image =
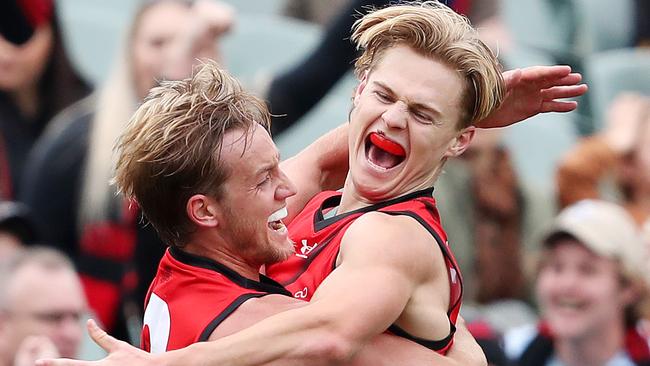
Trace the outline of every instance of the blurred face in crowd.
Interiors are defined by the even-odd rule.
[[[191,52],[191,63],[197,58],[205,58],[218,59],[216,42],[199,43],[196,39],[196,15],[193,11],[191,6],[186,2],[170,0],[160,0],[147,8],[141,15],[138,21],[132,41],[132,58],[133,70],[138,96],[144,98],[150,88],[156,85],[158,81],[165,78],[170,79],[181,79],[186,77],[190,74],[192,65],[187,62],[188,58],[178,57],[179,54]]]
[[[545,319],[556,337],[567,339],[577,339],[601,332],[605,332],[613,326],[622,327],[625,306],[631,302],[633,297],[631,287],[623,285],[620,274],[619,266],[615,260],[597,255],[573,238],[566,237],[558,240],[548,249],[537,280],[537,297]]]
[[[221,156],[231,173],[224,184],[223,191],[227,192],[219,202],[223,212],[222,234],[228,242],[234,245],[234,250],[253,265],[278,262],[287,258],[294,252],[293,245],[288,236],[288,230],[281,220],[287,216],[286,199],[294,195],[297,189],[280,168],[279,152],[268,134],[262,127],[256,126],[249,137],[247,145],[240,129],[225,134]]]
[[[43,73],[51,52],[53,43],[53,32],[49,23],[36,28],[33,35],[27,42],[21,45],[14,45],[0,35],[0,90],[7,92],[12,92],[30,87],[35,86]]]
[[[350,116],[349,148],[350,152],[350,174],[355,188],[364,198],[374,202],[391,198],[420,189],[428,188],[433,184],[438,169],[449,156],[455,155],[451,149],[461,132],[458,127],[461,116],[461,98],[465,85],[458,72],[441,62],[421,55],[406,45],[397,45],[385,51],[378,62],[362,79],[354,97],[354,107]]]
[[[28,263],[19,268],[5,291],[7,295],[6,306],[4,310],[1,330],[7,350],[15,352],[19,345],[29,335],[40,335],[47,336],[54,344],[62,357],[75,357],[83,334],[82,316],[86,310],[86,304],[83,290],[77,276],[72,270],[63,268],[51,270],[45,269],[41,266]]]

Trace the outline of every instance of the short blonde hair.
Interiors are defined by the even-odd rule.
[[[268,131],[270,126],[270,116],[265,103],[243,89],[237,80],[224,71],[214,62],[207,62],[196,69],[192,77],[181,81],[167,81],[152,90],[130,120],[129,125],[118,143],[118,157],[114,181],[125,196],[136,201],[163,241],[169,245],[183,247],[194,228],[186,214],[186,202],[193,194],[205,194],[218,200],[223,193],[221,189],[229,174],[225,166],[220,160],[221,143],[226,132],[237,129],[244,131],[244,139],[255,125],[260,125]]]
[[[460,73],[467,86],[463,93],[461,110],[465,113],[461,116],[460,128],[466,127],[485,118],[502,104],[505,92],[505,87],[498,60],[489,48],[479,39],[477,31],[472,27],[467,19],[437,1],[426,1],[395,5],[371,12],[359,19],[353,26],[352,40],[363,53],[356,61],[355,68],[358,77],[371,70],[380,60],[386,50],[397,45],[407,45],[420,54],[443,62]]]

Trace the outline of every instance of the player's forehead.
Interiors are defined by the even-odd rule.
[[[224,136],[221,155],[223,162],[230,168],[233,175],[244,176],[257,175],[260,171],[279,165],[280,157],[279,151],[266,130],[260,126],[256,125],[248,131],[239,129],[227,132]]]

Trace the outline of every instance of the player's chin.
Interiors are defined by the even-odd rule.
[[[283,240],[278,240],[272,241],[271,247],[269,251],[269,255],[267,259],[267,263],[269,264],[281,262],[287,259],[294,254],[294,247],[293,242],[286,238]]]

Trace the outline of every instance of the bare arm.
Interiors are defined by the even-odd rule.
[[[395,221],[382,214],[367,214],[355,222],[346,234],[342,248],[342,262],[318,289],[309,305],[272,316],[243,331],[210,344],[197,344],[190,347],[198,358],[191,361],[206,361],[205,354],[210,360],[203,364],[215,365],[224,360],[240,359],[245,356],[247,365],[265,364],[272,361],[282,360],[286,362],[302,361],[307,364],[316,357],[332,364],[341,364],[351,361],[374,336],[386,330],[401,314],[424,272],[430,270],[430,262],[421,259],[430,256],[431,243],[422,239],[419,231],[410,226],[404,227],[404,221]],[[200,348],[211,348],[213,352],[199,351]],[[347,241],[355,244],[346,246]]]
[[[44,359],[36,361],[36,366],[121,366],[125,365],[142,366],[169,366],[200,365],[209,366],[250,365],[247,354],[217,355],[217,352],[224,352],[219,343],[209,342],[198,343],[183,349],[154,355],[141,350],[125,342],[115,339],[99,328],[94,321],[88,321],[88,328],[91,338],[109,354],[106,358],[96,361],[86,361],[66,359]],[[377,336],[348,366],[370,365],[377,366],[391,366],[395,365],[408,366],[434,365],[439,366],[465,366],[469,365],[486,366],[486,361],[482,351],[463,323],[459,321],[454,343],[446,356],[441,355],[402,338],[384,334]],[[312,359],[308,361],[301,361],[303,365],[316,365],[318,360]],[[291,365],[280,361],[278,365]],[[236,356],[242,361],[237,361]]]
[[[420,252],[422,248],[431,248],[431,242],[423,242],[416,236],[411,238],[407,233],[418,231],[407,225],[405,232],[395,230],[404,227],[404,221],[386,222],[383,214],[365,215],[364,222],[347,232],[345,241],[351,240],[356,244],[345,246],[342,263],[317,291],[311,303],[272,316],[249,328],[213,342],[197,343],[185,349],[158,355],[150,355],[121,346],[108,357],[135,365],[259,365],[264,364],[293,365],[313,365],[317,359],[324,364],[385,365],[485,365],[482,353],[469,333],[461,326],[449,359],[404,339],[386,335],[376,336],[384,331],[402,312],[422,271],[420,267],[430,267],[431,263],[419,260],[430,254]],[[80,361],[49,361],[42,366],[88,366]],[[397,235],[401,244],[409,242],[409,250],[405,250],[403,245],[395,245]],[[368,235],[368,226],[373,228],[372,235]],[[412,243],[421,244],[420,248],[413,247]],[[103,362],[103,366],[119,364]]]
[[[343,186],[348,169],[348,124],[346,123],[322,136],[295,156],[286,160],[281,163],[281,168],[297,187],[297,194],[287,200],[289,215],[285,220],[285,224],[290,222],[303,208],[312,197],[322,191],[338,189]]]

